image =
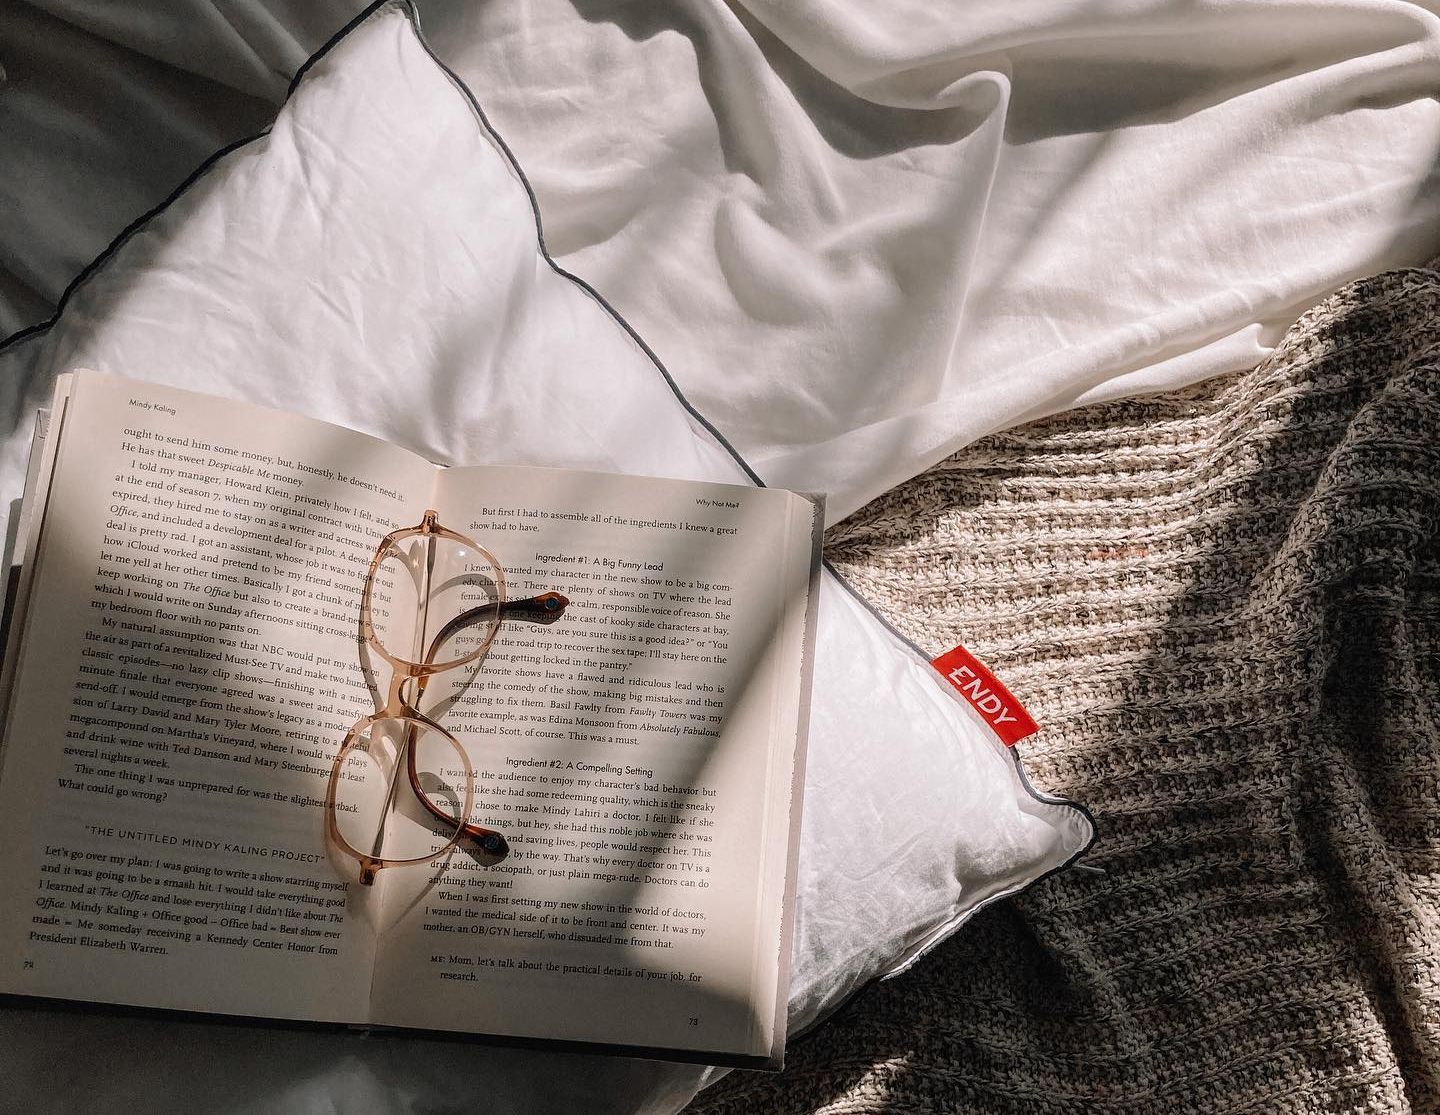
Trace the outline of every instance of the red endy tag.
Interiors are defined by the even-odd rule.
[[[1039,729],[1037,724],[1014,697],[981,662],[960,645],[932,660],[932,664],[955,688],[992,728],[1007,746],[1011,746]]]

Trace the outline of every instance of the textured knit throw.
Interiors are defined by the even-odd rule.
[[[935,653],[961,641],[991,665],[1043,725],[1021,748],[1035,783],[1092,807],[1102,835],[1087,862],[1104,872],[1071,870],[985,912],[907,976],[867,990],[830,1023],[792,1045],[784,1075],[733,1074],[695,1102],[697,1112],[893,1112],[1218,1113],[1222,1112],[1440,1112],[1440,273],[1416,268],[1352,284],[1306,315],[1260,368],[1181,393],[1076,410],[975,444],[835,527],[828,554],[904,632]]]

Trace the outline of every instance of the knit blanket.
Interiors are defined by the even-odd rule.
[[[979,441],[834,527],[827,554],[903,632],[936,653],[962,641],[994,669],[1044,726],[1021,746],[1033,782],[1093,808],[1101,837],[1087,862],[988,909],[907,975],[867,990],[827,1025],[792,1045],[783,1075],[735,1073],[696,1100],[694,1112],[1166,1112],[1415,1112],[1440,1110],[1440,429],[1440,272],[1412,268],[1351,284],[1306,315],[1260,367],[1178,393],[1084,408]]]

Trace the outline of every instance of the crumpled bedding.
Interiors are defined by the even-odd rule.
[[[656,352],[687,395],[771,484],[826,490],[832,521],[984,433],[1078,404],[1191,382],[1257,363],[1305,308],[1346,281],[1440,251],[1436,157],[1440,147],[1440,28],[1435,5],[1394,0],[1305,3],[1151,0],[953,5],[897,0],[883,6],[690,0],[660,5],[602,0],[420,3],[428,40],[473,91],[526,170],[544,215],[547,246],[561,263],[600,289]],[[123,225],[157,202],[215,148],[261,129],[305,58],[364,5],[354,0],[177,0],[121,7],[82,0],[40,0],[0,14],[0,59],[10,76],[1,98],[0,330],[31,324]]]

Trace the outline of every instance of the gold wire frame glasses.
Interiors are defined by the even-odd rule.
[[[366,645],[390,666],[391,676],[382,705],[348,731],[331,769],[326,798],[327,836],[335,850],[358,866],[358,882],[370,886],[382,868],[434,863],[466,839],[472,842],[484,862],[495,864],[509,853],[508,843],[502,833],[470,821],[475,805],[475,774],[469,755],[458,739],[418,707],[425,688],[438,675],[480,663],[506,618],[549,624],[561,616],[569,600],[554,591],[518,601],[506,600],[504,571],[494,555],[476,542],[439,524],[436,512],[428,509],[418,525],[393,531],[381,540],[367,570],[360,606],[360,629]],[[452,615],[425,644],[433,613]]]

